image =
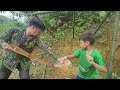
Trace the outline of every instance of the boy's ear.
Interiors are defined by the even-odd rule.
[[[86,44],[89,45],[91,43],[88,41],[86,41]]]

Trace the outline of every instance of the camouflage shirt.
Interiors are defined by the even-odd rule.
[[[34,50],[35,47],[39,47],[41,48],[55,59],[56,59],[59,57],[51,51],[50,48],[48,48],[39,41],[39,38],[35,37],[32,37],[32,36],[27,39],[25,38],[26,30],[24,29],[25,30],[10,29],[6,34],[5,32],[5,36],[4,34],[0,40],[0,43],[6,42],[10,44],[16,44],[17,46],[30,53]],[[31,59],[30,61],[29,58],[26,57],[19,54],[16,54],[18,53],[11,51],[13,52],[7,52],[7,51],[2,54],[4,54],[4,58],[1,60],[3,60],[2,63],[4,66],[11,70],[14,70],[20,62],[21,67],[25,70],[29,68],[31,63]]]

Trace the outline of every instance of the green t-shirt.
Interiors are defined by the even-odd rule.
[[[99,75],[97,69],[88,62],[86,56],[86,50],[81,48],[79,49],[73,53],[73,55],[74,57],[79,59],[80,61],[79,69],[77,73],[77,75],[85,79],[99,79]],[[94,48],[93,48],[92,52],[90,56],[92,56],[94,60],[95,63],[102,66],[105,66],[104,60],[99,51]]]

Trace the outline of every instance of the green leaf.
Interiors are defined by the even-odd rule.
[[[99,15],[100,17],[104,17],[106,14],[106,12],[104,11],[99,11]]]

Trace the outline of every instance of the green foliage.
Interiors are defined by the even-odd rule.
[[[106,47],[105,50],[108,51],[111,49],[108,47]]]
[[[41,14],[37,16],[41,17],[39,18],[43,20],[46,25],[47,26],[49,27],[51,31],[56,31],[63,30],[67,28],[70,28],[71,31],[73,29],[71,29],[73,25],[72,26],[73,22],[73,11],[57,11],[53,13]],[[107,11],[75,11],[75,32],[78,33],[82,32],[87,28],[88,28],[94,23],[100,23],[107,13]],[[16,16],[22,17],[22,15],[30,13],[38,12],[40,11],[11,11],[12,14]],[[17,23],[16,25],[18,26],[22,26],[21,24]],[[0,11],[3,12],[5,11]]]
[[[55,43],[59,42],[59,40],[63,40],[65,37],[65,31],[59,31],[53,35],[55,35],[55,38],[52,37],[47,30],[45,31],[44,32],[41,36],[42,37],[40,37],[43,42],[44,40],[44,44],[45,42],[46,44],[51,46],[57,44]]]
[[[95,36],[96,39],[101,38],[103,33],[101,32],[103,31],[98,31]]]
[[[43,34],[42,33],[41,39],[45,44],[50,46],[50,47],[54,45],[58,45],[59,42],[63,40],[64,42],[65,36],[69,33],[67,32],[72,32],[73,28],[72,29],[73,25],[72,26],[73,22],[73,12],[71,11],[59,11],[61,12],[51,13],[50,13],[42,15],[39,16],[41,20],[42,20],[55,36],[55,38],[53,38],[51,34],[47,31],[47,28]],[[104,18],[107,13],[106,11],[75,11],[75,32],[76,34],[79,33],[83,32],[85,29],[89,28],[92,24],[97,23],[99,24],[103,18]],[[101,30],[100,32],[99,30],[96,34],[96,38],[100,38],[102,34]],[[101,45],[106,45],[106,43],[108,42],[104,41],[99,43],[103,44]]]
[[[117,73],[115,72],[112,73],[112,78],[117,79],[118,77]]]
[[[69,29],[73,30],[71,29],[73,25],[72,26],[73,22],[73,12],[71,11],[60,11],[62,12],[50,13],[49,13],[45,15],[41,15],[40,17],[45,23],[52,31],[64,30],[66,28],[71,28]],[[107,11],[75,11],[75,32],[79,33],[84,31],[85,29],[90,27],[93,23],[100,23],[103,19],[107,13]]]
[[[104,17],[106,14],[106,12],[104,11],[99,11],[98,13],[100,17]]]
[[[2,33],[11,28],[17,28],[21,29],[25,27],[25,24],[17,21],[16,19],[12,18],[8,18],[4,16],[0,16],[0,33]]]

